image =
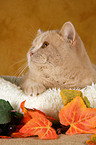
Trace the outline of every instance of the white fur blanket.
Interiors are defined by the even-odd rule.
[[[25,106],[28,108],[35,108],[40,110],[44,112],[45,114],[55,118],[57,120],[58,120],[58,116],[59,112],[64,105],[62,99],[60,95],[60,89],[54,89],[56,88],[50,89],[49,89],[40,95],[36,96],[28,96],[21,90],[19,86],[19,81],[20,83],[21,78],[10,76],[4,76],[0,77],[0,99],[3,99],[9,101],[13,108],[18,111],[21,112],[20,107],[21,102],[25,100],[26,100]],[[92,83],[93,84],[82,89],[81,90],[84,96],[86,96],[90,102],[92,107],[96,108],[96,84]]]

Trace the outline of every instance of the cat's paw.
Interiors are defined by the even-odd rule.
[[[33,84],[27,85],[24,89],[24,91],[26,95],[35,96],[33,95],[38,95],[44,92],[46,89],[43,85],[35,83],[31,83]]]

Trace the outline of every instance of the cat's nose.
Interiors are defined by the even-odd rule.
[[[33,52],[30,52],[30,56],[34,55],[33,54]]]

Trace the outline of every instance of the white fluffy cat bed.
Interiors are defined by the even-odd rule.
[[[22,90],[18,87],[20,82],[20,78],[9,76],[4,76],[1,78],[0,76],[0,99],[4,99],[10,102],[10,103],[14,108],[15,110],[20,111],[20,103],[25,100],[26,100],[26,102],[25,106],[29,108],[34,108],[38,109],[42,111],[47,115],[51,116],[57,119],[58,121],[58,114],[60,110],[63,106],[63,103],[60,94],[60,89],[56,90],[57,89],[50,89],[38,96],[30,97],[31,96],[26,96]],[[87,140],[89,140],[91,136],[91,134],[81,134],[68,136],[63,134],[57,136],[59,137],[55,140],[40,140],[37,138],[34,139],[34,137],[32,138],[28,138],[6,139],[0,139],[0,145],[7,145],[5,144],[12,145],[21,145],[19,144],[26,145],[38,145],[54,145],[52,144],[57,145],[85,145]],[[96,108],[96,84],[94,83],[92,83],[92,85],[86,87],[81,90],[84,96],[86,96],[90,102],[92,107]]]
[[[36,96],[27,96],[19,87],[19,83],[21,78],[19,78],[11,76],[4,76],[1,78],[0,76],[0,99],[4,99],[10,102],[14,109],[20,112],[20,105],[22,101],[26,100],[25,106],[28,108],[35,108],[40,110],[44,112],[45,114],[55,118],[57,121],[58,119],[58,114],[62,107],[64,106],[63,103],[62,99],[60,95],[60,89],[58,89],[56,90],[55,88],[51,89],[49,89],[40,95]],[[96,84],[92,83],[93,84],[82,89],[81,90],[84,96],[86,96],[90,102],[92,107],[96,108]]]

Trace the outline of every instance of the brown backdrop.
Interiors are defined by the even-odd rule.
[[[22,66],[24,62],[16,64],[15,63],[26,57],[26,54],[36,33],[37,29],[41,28],[41,29],[45,30],[52,29],[60,29],[64,22],[69,21],[71,21],[74,25],[77,31],[81,37],[84,43],[89,56],[92,61],[92,62],[96,64],[96,0],[0,0],[0,75],[13,75],[17,74],[18,76],[19,71],[16,70],[18,70],[20,66]]]

